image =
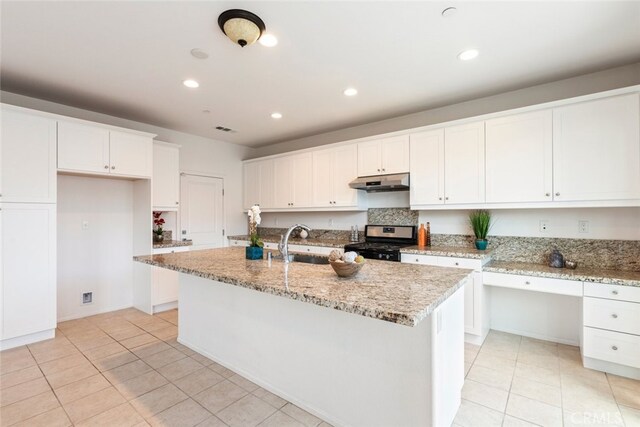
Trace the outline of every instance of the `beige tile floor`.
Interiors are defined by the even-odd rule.
[[[0,352],[0,426],[206,426],[329,426],[319,419],[235,373],[176,342],[178,316],[175,310],[150,316],[133,308],[58,324],[56,339]],[[479,427],[490,426],[618,425],[640,426],[640,382],[600,373],[582,368],[577,348],[539,341],[492,331],[482,347],[467,345],[465,350],[466,374],[462,404],[453,425]]]

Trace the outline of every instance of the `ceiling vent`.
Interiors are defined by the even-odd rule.
[[[217,126],[214,128],[220,131],[227,132],[235,132],[234,130],[223,126]]]

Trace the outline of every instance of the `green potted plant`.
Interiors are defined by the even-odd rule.
[[[246,249],[245,255],[247,260],[263,259],[263,250],[264,244],[258,234],[257,227],[261,221],[260,213],[261,213],[260,209],[258,205],[254,205],[248,210],[249,223],[250,245]]]
[[[164,232],[163,227],[165,220],[161,218],[162,212],[158,211],[153,211],[153,222],[156,228],[152,230],[153,234],[153,242],[159,243],[163,241],[164,237]]]
[[[476,238],[475,245],[478,250],[485,250],[488,244],[487,237],[488,232],[491,227],[491,215],[489,211],[485,210],[476,210],[469,213],[469,221]]]

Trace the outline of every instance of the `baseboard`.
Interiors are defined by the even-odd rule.
[[[160,304],[153,306],[153,312],[154,314],[178,308],[178,303],[177,301],[173,301],[168,303]]]
[[[131,304],[127,304],[129,305],[118,306],[97,310],[96,312],[86,313],[80,313],[57,318],[57,323],[65,321],[73,320],[105,313],[124,309],[128,308],[132,308],[134,306]]]
[[[286,400],[328,423],[337,427],[347,425],[342,421],[334,418],[328,414],[309,406],[305,403],[301,402],[294,397],[287,394],[278,389],[245,371],[234,366],[218,360],[218,359],[209,353],[201,349],[197,346],[191,344],[183,340],[178,337],[177,341],[181,344],[200,354],[205,356],[211,360],[241,375],[268,391]]]
[[[43,331],[34,333],[12,338],[3,340],[0,340],[0,351],[6,350],[24,345],[30,344],[41,341],[54,338],[55,336],[55,329],[50,329]]]
[[[637,380],[640,380],[640,369],[628,366],[618,364],[606,361],[595,359],[583,356],[583,365],[587,368],[605,372],[614,374],[620,376]]]
[[[464,337],[465,343],[475,344],[473,345],[481,346],[484,342],[485,339],[488,334],[489,330],[487,330],[481,335],[477,335],[469,333],[465,333],[465,339]]]
[[[502,332],[508,333],[541,340],[579,347],[580,345],[579,340],[569,340],[561,338],[539,334],[529,332],[516,329],[506,328],[497,328],[493,327],[490,329]]]

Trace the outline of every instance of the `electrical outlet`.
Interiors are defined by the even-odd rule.
[[[87,292],[82,294],[82,303],[84,304],[88,304],[92,303],[92,292]]]
[[[83,220],[82,223],[82,230],[88,230],[89,228],[89,222],[85,220]]]
[[[579,233],[589,233],[589,221],[585,220],[579,220],[578,223],[578,229]]]
[[[275,226],[279,226],[279,218],[276,217],[275,220]]]
[[[540,220],[539,225],[540,232],[547,232],[549,229],[549,221],[547,220]]]
[[[334,226],[334,221],[333,219],[329,219],[329,226],[332,227]]]

